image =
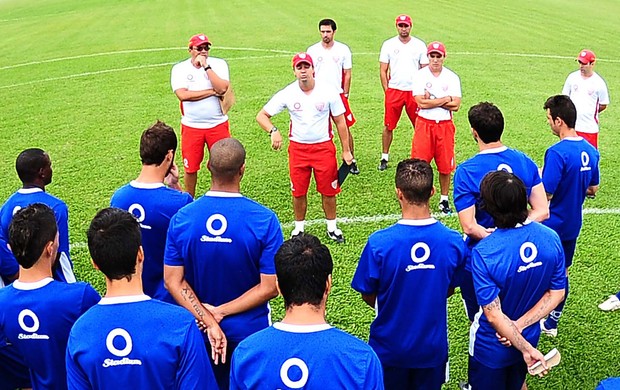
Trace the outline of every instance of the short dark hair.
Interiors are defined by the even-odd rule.
[[[524,222],[528,216],[528,211],[527,207],[528,203],[526,188],[523,182],[515,175],[505,171],[502,170],[489,172],[483,179],[480,186],[480,190],[483,203],[481,207],[493,217],[496,228],[510,228]]]
[[[118,280],[124,278],[131,280],[132,275],[136,272],[136,263],[137,255],[141,242],[140,224],[132,214],[124,210],[110,207],[100,210],[93,219],[87,232],[87,238],[90,256],[99,269],[109,280]]]
[[[237,139],[231,138],[225,138],[218,141],[211,147],[208,165],[210,171],[213,179],[222,182],[230,182],[234,180],[239,173],[241,168],[245,162],[246,153],[244,147]]]
[[[395,184],[398,189],[402,191],[404,197],[410,204],[427,204],[432,194],[433,182],[433,170],[429,163],[423,160],[417,159],[407,159],[398,163],[395,178]]]
[[[13,217],[9,227],[9,243],[12,251],[20,266],[26,269],[31,268],[39,259],[48,243],[54,241],[58,231],[55,216],[53,210],[45,204],[35,203],[24,208],[18,211]]]
[[[543,107],[545,110],[549,110],[549,112],[553,120],[560,118],[564,121],[569,128],[574,128],[576,123],[577,113],[576,108],[569,96],[565,95],[556,95],[548,98]]]
[[[504,128],[504,118],[499,108],[492,103],[488,102],[481,102],[471,107],[468,112],[468,118],[470,125],[477,133],[482,142],[486,144],[494,142],[500,141]]]
[[[333,29],[331,30],[335,31],[337,30],[337,26],[335,21],[332,19],[327,18],[320,20],[318,26],[320,31],[320,27],[323,26],[328,25]]]
[[[278,283],[286,308],[308,304],[319,306],[325,293],[327,281],[333,270],[333,262],[329,249],[315,236],[308,234],[301,234],[284,242],[275,255],[275,266]]]
[[[158,120],[158,121],[143,132],[140,141],[140,155],[142,164],[147,165],[160,165],[164,160],[169,150],[176,151],[177,147],[177,137],[173,128]]]
[[[18,156],[16,160],[15,166],[18,176],[23,183],[30,183],[36,180],[41,170],[46,168],[50,163],[50,159],[48,155],[44,150],[37,148],[30,148],[21,152]]]

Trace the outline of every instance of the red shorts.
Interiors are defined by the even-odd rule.
[[[576,131],[577,135],[580,136],[590,143],[593,146],[597,149],[598,149],[598,133],[587,133]]]
[[[429,120],[418,116],[415,126],[415,131],[412,144],[412,150],[411,157],[421,159],[430,162],[434,157],[438,172],[442,174],[450,174],[455,168],[454,154],[455,140],[455,127],[452,120],[437,121],[433,120]]]
[[[332,140],[316,144],[306,144],[290,141],[288,150],[289,156],[289,167],[291,182],[291,189],[294,197],[300,197],[307,194],[310,182],[311,175],[313,170],[316,183],[317,191],[323,195],[328,196],[334,196],[341,192],[338,183],[338,179],[336,155],[336,147]]]
[[[343,104],[345,108],[345,112],[344,115],[347,127],[351,127],[352,126],[356,123],[356,119],[351,111],[348,99],[344,94],[345,93],[341,93],[340,96]]]
[[[395,129],[401,116],[403,107],[405,107],[406,112],[412,124],[415,128],[415,122],[417,117],[418,107],[417,103],[411,91],[405,91],[388,88],[385,92],[385,107],[384,124],[390,132]]]
[[[204,129],[194,128],[181,124],[181,150],[183,159],[183,163],[186,173],[194,173],[199,171],[204,155],[204,146],[206,143],[208,150],[219,140],[230,137],[229,122],[227,121],[212,128]]]

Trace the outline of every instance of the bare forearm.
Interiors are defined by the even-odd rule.
[[[337,129],[342,148],[343,153],[351,151],[349,143],[349,135],[345,120],[343,115],[339,115],[339,116],[334,118],[334,121],[336,124]]]
[[[417,103],[420,108],[425,109],[430,109],[439,107],[443,108],[446,104],[450,102],[450,97],[436,98],[426,98],[420,94],[415,97]]]
[[[565,290],[548,290],[543,296],[532,308],[517,320],[517,325],[521,330],[539,322],[543,318],[549,314],[563,299]]]
[[[344,70],[343,83],[343,90],[344,94],[348,96],[350,91],[351,79],[351,71],[350,69],[348,70]]]
[[[189,284],[184,279],[182,282],[171,285],[167,285],[168,290],[175,300],[182,306],[192,313],[197,320],[202,322],[208,326],[210,326],[217,323],[214,318],[202,304]]]
[[[182,89],[180,90],[176,90],[175,93],[180,101],[197,101],[217,95],[216,91],[213,89],[209,89],[197,91],[190,91],[186,89]]]
[[[262,110],[256,115],[256,120],[261,128],[266,131],[269,132],[273,127],[274,126],[271,120],[270,121],[270,116],[263,110]]]
[[[209,68],[206,72],[212,85],[214,90],[215,90],[218,95],[224,95],[228,89],[229,87],[229,81],[223,79],[218,76],[213,70]]]
[[[389,80],[388,73],[388,64],[380,63],[380,78],[382,87],[384,91],[385,92],[388,88],[388,78]]]
[[[231,301],[217,307],[217,311],[221,313],[224,317],[244,312],[263,304],[277,296],[277,291],[274,284],[273,286],[269,286],[258,284],[237,298]]]
[[[374,309],[376,305],[376,294],[361,294],[362,298],[366,304],[367,304],[372,308]]]
[[[533,187],[527,202],[529,203],[531,208],[528,215],[529,219],[534,221],[541,222],[549,218],[549,205],[544,188],[544,185],[541,183]]]
[[[513,346],[523,353],[528,352],[534,349],[532,345],[523,337],[520,330],[514,322],[502,312],[499,297],[496,297],[494,301],[487,305],[483,306],[484,313],[492,327],[494,328],[499,335],[508,339]]]

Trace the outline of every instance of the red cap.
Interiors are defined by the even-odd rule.
[[[191,47],[195,47],[199,46],[203,44],[207,44],[211,45],[211,43],[206,35],[202,34],[195,34],[197,35],[192,36],[189,41],[189,46]]]
[[[446,57],[446,49],[444,44],[438,41],[434,41],[429,44],[427,48],[427,54],[429,54],[433,52],[436,52],[442,54],[442,56]]]
[[[396,25],[403,23],[403,24],[407,24],[410,26],[412,26],[412,20],[410,16],[405,14],[402,14],[398,16],[395,21]]]
[[[596,57],[594,53],[590,50],[584,49],[579,54],[576,60],[582,63],[587,64],[595,61]]]
[[[313,62],[313,61],[310,55],[304,52],[302,52],[295,55],[292,60],[292,65],[294,69],[298,64],[303,62],[307,63],[313,67],[314,67]]]

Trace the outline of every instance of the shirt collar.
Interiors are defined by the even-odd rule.
[[[326,323],[325,324],[307,325],[288,324],[279,322],[273,324],[273,328],[283,331],[293,333],[312,333],[325,330],[331,329],[330,325]]]
[[[220,191],[216,191],[210,190],[206,192],[205,196],[220,197],[227,197],[231,198],[236,197],[242,197],[243,195],[239,193],[228,192]]]
[[[414,219],[401,219],[396,223],[401,225],[416,226],[426,226],[431,225],[437,222],[436,218],[429,218],[412,220]]]
[[[36,282],[21,282],[18,280],[13,281],[13,286],[15,289],[27,291],[28,290],[33,290],[41,288],[45,286],[53,281],[53,278],[49,277],[48,277]]]
[[[102,297],[98,304],[104,305],[108,305],[124,303],[132,303],[150,300],[151,298],[144,294],[139,295],[122,296],[114,297]]]
[[[18,193],[23,194],[31,194],[40,192],[44,192],[43,189],[36,187],[33,187],[29,188],[22,188],[17,191]]]
[[[129,183],[132,187],[140,189],[156,189],[158,188],[165,187],[164,183],[147,183],[139,182],[135,180],[134,180]]]
[[[502,146],[494,148],[486,149],[479,152],[479,154],[493,154],[502,152],[508,149],[507,146],[503,145]]]

